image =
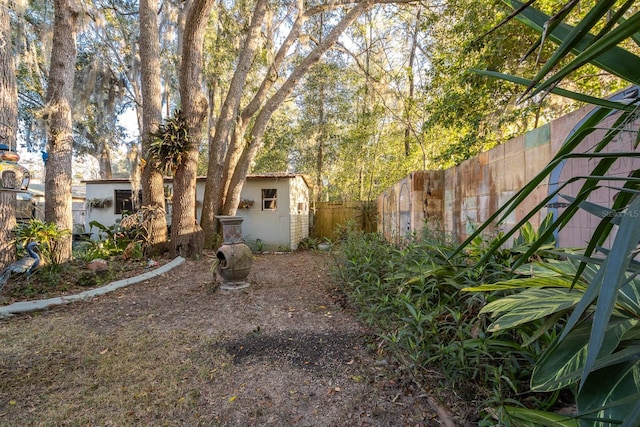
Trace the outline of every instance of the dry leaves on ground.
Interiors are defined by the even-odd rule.
[[[330,273],[331,255],[322,252],[306,251],[293,253],[257,255],[249,280],[252,286],[242,291],[217,291],[210,269],[215,255],[208,252],[201,261],[189,261],[166,274],[101,297],[35,314],[18,316],[0,322],[0,425],[159,425],[392,426],[440,426],[425,397],[411,383],[402,379],[371,349],[368,334],[350,312],[340,307]]]

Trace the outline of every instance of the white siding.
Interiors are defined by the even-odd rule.
[[[309,236],[309,190],[307,185],[302,177],[297,176],[291,180],[290,193],[290,234],[291,238],[289,247],[293,250],[297,249],[299,242]]]
[[[97,238],[99,230],[95,229],[91,230],[89,224],[90,222],[95,221],[107,227],[114,225],[121,215],[115,213],[115,190],[130,190],[131,186],[129,181],[124,181],[120,182],[106,181],[104,183],[98,182],[87,183],[86,188],[86,201],[85,230],[92,233],[92,238]],[[111,205],[108,207],[100,208],[90,207],[89,204],[92,199],[111,199]]]
[[[253,206],[248,209],[238,209],[237,214],[245,218],[242,226],[244,239],[250,246],[259,240],[266,250],[291,250],[291,245],[289,225],[289,217],[290,203],[288,195],[289,191],[289,178],[269,179],[261,178],[253,180],[247,180],[243,189],[241,198],[254,201]],[[277,207],[276,211],[262,210],[262,189],[277,189]]]
[[[259,239],[262,250],[268,251],[281,250],[293,250],[297,248],[299,242],[309,236],[309,189],[305,181],[301,176],[293,175],[279,177],[263,176],[249,177],[246,182],[241,193],[241,199],[252,200],[254,205],[247,209],[238,209],[237,215],[245,218],[242,225],[244,239],[250,246],[254,246]],[[125,190],[130,189],[130,183],[126,181],[110,180],[112,181],[90,181],[86,182],[87,200],[98,198],[109,198],[114,199],[115,190]],[[87,208],[86,225],[88,231],[90,221],[96,221],[106,226],[112,226],[121,216],[115,214],[115,207],[113,203],[109,208]],[[277,210],[273,211],[262,211],[262,189],[276,189],[278,193]],[[197,218],[200,220],[205,181],[199,178],[196,189],[197,209]],[[172,185],[165,181],[165,185]]]

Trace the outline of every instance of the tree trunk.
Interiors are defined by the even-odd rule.
[[[17,109],[18,102],[14,60],[10,26],[7,0],[1,0],[0,5],[0,37],[5,41],[0,47],[0,126],[2,126],[0,143],[9,145],[12,149],[16,149]],[[0,269],[15,261],[16,250],[13,241],[13,230],[16,224],[15,216],[16,200],[16,193],[0,191],[0,239]]]
[[[4,225],[0,229],[0,270],[15,261],[16,257],[16,250],[14,242],[14,235],[13,230],[16,225],[15,213],[16,207],[16,192],[0,191],[0,223]]]
[[[231,176],[229,187],[225,202],[226,206],[237,206],[240,199],[240,194],[245,181],[251,163],[262,145],[264,132],[273,114],[291,93],[299,82],[314,65],[318,63],[323,54],[335,44],[341,34],[364,12],[373,4],[369,1],[363,1],[354,6],[330,32],[315,48],[308,56],[304,58],[274,95],[266,101],[263,107],[257,115],[249,136],[244,139],[249,142],[243,151],[240,159]]]
[[[325,81],[323,78],[320,82],[318,101],[318,109],[319,107],[318,118],[317,147],[316,168],[316,185],[314,191],[316,205],[322,200],[323,192],[323,180],[322,178],[324,169],[325,141],[326,132],[325,131]],[[320,19],[318,35],[318,39],[322,41],[322,37],[324,29],[324,14],[320,14]]]
[[[112,165],[109,147],[108,147],[106,142],[102,137],[101,140],[98,144],[99,151],[98,155],[99,173],[100,179],[113,179],[112,170]]]
[[[415,87],[414,76],[414,65],[416,53],[418,46],[418,38],[419,28],[421,21],[421,8],[418,7],[412,38],[408,67],[407,69],[409,85],[408,99],[405,102],[405,118],[406,122],[404,139],[405,147],[405,157],[410,155],[411,122],[411,109],[413,108]]]
[[[164,193],[164,180],[162,174],[153,165],[149,158],[149,150],[152,139],[151,134],[157,131],[162,120],[162,104],[159,47],[159,34],[157,18],[157,1],[149,0],[140,0],[139,10],[140,30],[140,42],[142,105],[142,156],[145,162],[142,172],[141,184],[142,188],[142,204],[151,208],[145,212],[148,233],[147,238],[146,254],[152,256],[166,251],[168,239]]]
[[[268,1],[264,0],[259,0],[255,6],[250,25],[244,45],[239,55],[236,70],[231,81],[228,93],[222,106],[218,119],[215,132],[210,147],[207,179],[206,179],[202,213],[202,226],[205,231],[205,246],[209,248],[216,242],[217,226],[215,215],[219,214],[224,202],[225,186],[225,174],[228,170],[227,157],[234,149],[235,144],[228,144],[230,137],[234,134],[233,130],[243,92],[244,85],[257,49],[261,27],[267,11]],[[238,127],[236,122],[236,132]]]
[[[60,229],[69,231],[69,235],[57,242],[52,261],[57,264],[67,261],[71,258],[72,206],[71,186],[72,180],[72,108],[76,53],[76,40],[78,13],[77,4],[74,0],[54,0],[55,15],[47,96],[46,115],[48,119],[48,157],[45,178],[45,221],[56,224]]]
[[[208,143],[208,162],[210,163],[215,152],[215,140],[216,124],[218,120],[216,113],[216,108],[220,87],[218,79],[215,79],[207,84],[209,108],[208,115],[208,131],[207,135]],[[221,230],[216,229],[208,233],[204,225],[206,223],[212,224],[212,226],[216,226],[216,220],[213,214],[213,209],[205,209],[205,202],[211,195],[207,196],[207,185],[205,180],[205,187],[203,205],[200,224],[203,229],[204,237],[204,248],[213,248],[218,246],[222,241]]]
[[[206,236],[214,236],[217,230],[217,224],[214,214],[234,214],[237,206],[226,202],[226,195],[230,185],[232,175],[244,147],[242,142],[247,131],[248,125],[264,103],[273,86],[278,79],[278,70],[286,58],[291,48],[298,39],[303,25],[309,16],[304,10],[299,10],[297,18],[293,24],[287,37],[280,47],[272,62],[267,75],[263,80],[259,89],[235,122],[235,127],[229,139],[229,132],[222,134],[217,130],[225,130],[234,123],[230,118],[226,121],[222,120],[226,116],[221,113],[221,118],[217,123],[216,137],[211,147],[210,153],[214,158],[210,157],[203,206],[203,226]],[[261,23],[265,18],[267,11],[262,3],[258,3],[252,17],[252,22],[246,38],[245,45],[239,56],[238,63],[243,65],[237,67],[233,78],[243,82],[249,70],[243,64],[252,62],[255,52],[255,46],[260,36]],[[224,102],[234,102],[238,103],[244,94],[243,87],[232,85]]]
[[[179,81],[182,111],[185,116],[187,124],[187,133],[190,145],[182,161],[178,166],[174,176],[171,236],[171,248],[173,253],[185,257],[191,257],[201,254],[204,242],[204,234],[196,218],[196,189],[197,163],[199,152],[199,146],[203,136],[203,127],[207,114],[208,102],[201,89],[202,83],[203,60],[202,56],[204,36],[209,16],[215,0],[195,0],[189,10],[185,23]]]

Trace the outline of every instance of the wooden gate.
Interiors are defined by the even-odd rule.
[[[336,232],[339,226],[351,225],[357,229],[367,232],[377,232],[377,211],[376,202],[367,202],[353,201],[351,202],[322,202],[317,204],[315,213],[313,217],[311,236],[319,239],[328,238],[335,241],[338,237]]]

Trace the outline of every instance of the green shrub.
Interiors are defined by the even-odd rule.
[[[298,243],[298,250],[310,250],[317,249],[320,242],[320,240],[316,238],[312,237],[307,237],[303,239]]]
[[[146,240],[145,227],[137,220],[142,217],[136,214],[125,216],[120,224],[116,224],[108,227],[96,221],[90,221],[90,230],[97,229],[100,235],[98,240],[91,240],[80,250],[75,253],[75,257],[87,261],[100,258],[107,259],[114,256],[125,255],[125,259],[140,259],[144,258],[144,251]],[[126,225],[126,227],[122,225],[123,221]]]
[[[479,313],[488,300],[496,299],[500,295],[463,292],[463,288],[484,283],[488,280],[507,280],[515,276],[507,267],[519,254],[508,250],[495,254],[480,266],[475,265],[491,242],[477,241],[477,245],[467,252],[456,252],[456,246],[447,236],[427,230],[400,248],[394,247],[378,234],[367,234],[351,230],[343,237],[334,254],[336,262],[336,275],[349,301],[357,310],[362,321],[375,330],[380,339],[379,345],[419,382],[433,384],[435,372],[439,388],[453,390],[465,402],[508,402],[514,397],[543,400],[545,405],[551,404],[555,398],[547,395],[532,395],[528,383],[537,356],[541,351],[540,342],[527,343],[535,332],[535,326],[529,325],[519,330],[504,331],[497,334],[485,334],[487,319]],[[548,331],[550,342],[552,331]]]
[[[19,258],[23,256],[22,252],[28,243],[32,241],[38,243],[38,251],[41,258],[43,258],[43,264],[55,262],[56,258],[52,256],[59,241],[64,238],[68,237],[71,233],[70,231],[61,229],[56,225],[52,223],[46,223],[38,219],[33,219],[28,222],[18,224],[15,230],[16,241],[19,248]]]

